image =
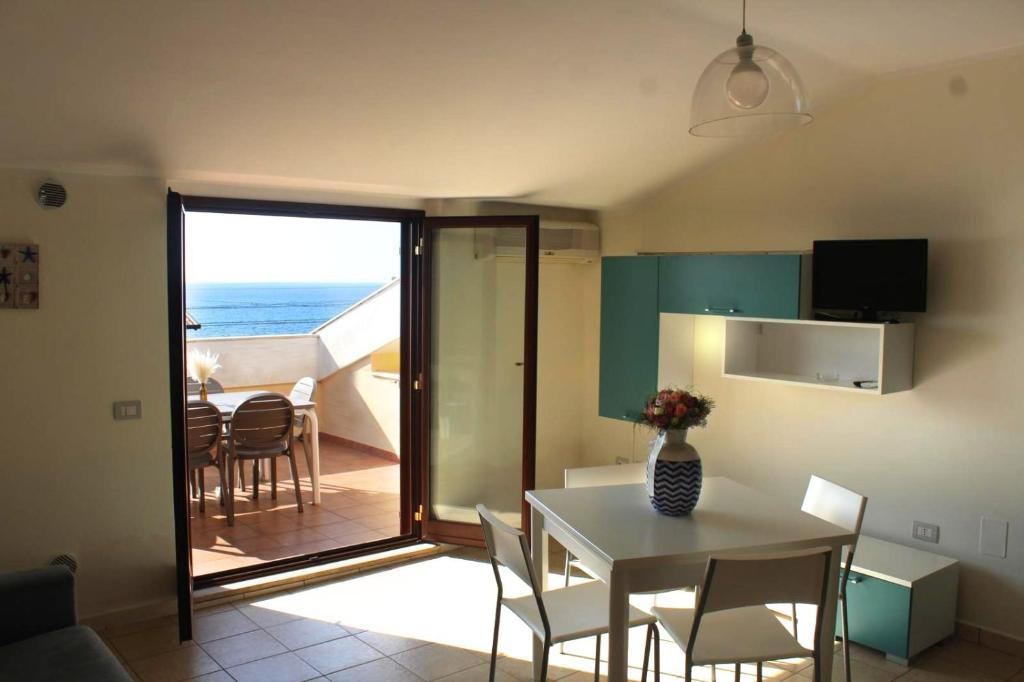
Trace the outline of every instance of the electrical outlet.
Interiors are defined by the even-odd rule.
[[[913,538],[925,542],[935,543],[939,543],[939,526],[918,521],[914,521],[913,528]]]
[[[620,457],[616,457],[615,462],[616,465],[621,465],[630,463],[630,459],[628,457],[618,456]]]

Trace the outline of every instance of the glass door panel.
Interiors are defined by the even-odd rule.
[[[523,491],[533,485],[533,449],[535,413],[536,287],[536,259],[535,217],[506,218],[427,219],[429,283],[429,326],[427,376],[427,456],[424,523],[428,534],[451,541],[455,537],[470,542],[480,540],[476,504],[485,504],[507,523],[524,528]]]

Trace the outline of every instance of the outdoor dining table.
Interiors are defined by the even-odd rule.
[[[319,505],[321,501],[320,483],[319,436],[318,422],[315,403],[311,401],[292,401],[296,412],[302,412],[306,416],[303,427],[303,448],[311,481],[313,493],[313,503]],[[218,408],[226,425],[230,424],[232,413],[242,402],[262,391],[228,391],[220,393],[209,393],[207,400]]]
[[[672,517],[659,514],[651,506],[643,484],[526,491],[526,499],[531,507],[532,558],[534,571],[544,591],[548,586],[548,537],[553,537],[609,586],[609,682],[624,682],[627,678],[628,610],[630,593],[677,589],[701,584],[710,554],[782,551],[827,546],[841,557],[842,547],[855,541],[855,534],[803,512],[787,502],[752,489],[724,477],[706,477],[697,507],[688,516]],[[839,562],[832,561],[823,620],[819,625],[821,682],[831,682]],[[543,643],[535,636],[533,651],[534,678],[538,679]]]

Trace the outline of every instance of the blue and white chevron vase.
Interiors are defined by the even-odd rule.
[[[686,442],[686,430],[681,430],[662,432],[652,442],[648,461],[646,487],[653,508],[660,513],[672,516],[681,516],[689,513],[697,506],[702,486],[702,466],[700,458],[695,448]]]

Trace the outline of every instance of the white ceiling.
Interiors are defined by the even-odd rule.
[[[0,165],[152,174],[186,180],[387,193],[414,197],[501,196],[528,198],[531,202],[591,207],[609,206],[703,164],[728,149],[731,143],[688,136],[689,94],[707,61],[732,44],[738,31],[739,0],[173,0],[1,0],[0,21]],[[803,75],[815,109],[886,74],[1024,45],[1024,1],[1015,0],[749,0],[748,27],[758,41],[782,51]]]

